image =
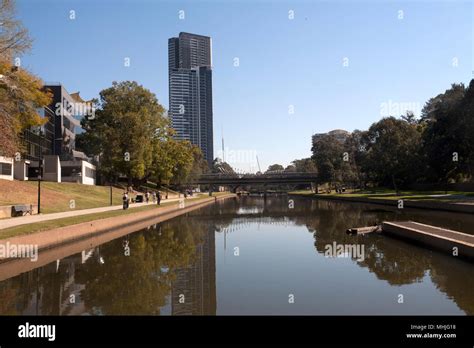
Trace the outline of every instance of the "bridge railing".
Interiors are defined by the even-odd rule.
[[[318,173],[296,172],[289,172],[291,173],[282,172],[280,173],[269,173],[255,174],[251,173],[247,174],[233,173],[221,173],[203,174],[198,178],[205,179],[230,179],[251,178],[288,178],[295,177],[316,178]]]

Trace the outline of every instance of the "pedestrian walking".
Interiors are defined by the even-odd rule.
[[[152,203],[154,204],[156,202],[157,198],[156,192],[154,190],[152,193]]]
[[[150,195],[148,191],[147,191],[145,195],[146,202],[148,205],[149,201]]]
[[[160,205],[162,196],[161,197],[161,193],[162,192],[158,191],[157,198],[157,204]]]
[[[123,210],[128,209],[129,204],[129,200],[128,193],[126,192],[124,192],[123,197]]]

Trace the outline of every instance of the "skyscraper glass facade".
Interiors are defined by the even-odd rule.
[[[169,115],[171,119],[172,126],[176,131],[176,138],[186,140],[200,147],[206,160],[211,164],[213,159],[213,122],[212,99],[212,63],[211,38],[204,36],[187,33],[180,33],[178,38],[170,38],[168,42],[169,64]]]

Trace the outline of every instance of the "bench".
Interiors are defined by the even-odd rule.
[[[13,217],[22,216],[29,214],[31,215],[33,214],[33,210],[32,205],[13,205],[12,208],[12,212],[11,216]]]

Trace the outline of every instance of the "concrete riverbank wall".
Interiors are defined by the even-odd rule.
[[[474,235],[468,234],[439,227],[424,224],[412,221],[397,221],[395,222],[383,222],[382,227],[383,233],[397,237],[405,240],[414,242],[429,248],[435,249],[450,255],[468,259],[474,261]]]
[[[462,213],[474,214],[474,201],[473,204],[454,203],[443,202],[427,201],[422,200],[418,201],[403,199],[403,204],[404,208],[414,208],[423,209],[444,211]],[[398,206],[398,200],[384,199],[374,199],[363,197],[344,197],[344,195],[338,196],[326,196],[310,195],[290,194],[293,196],[303,198],[321,200],[327,200],[362,203],[375,204],[389,206],[397,208]]]
[[[119,216],[90,221],[39,232],[2,239],[0,239],[0,244],[19,245],[37,245],[39,251],[45,250],[69,243],[95,237],[100,241],[100,235],[106,233],[110,236],[113,235],[118,236],[129,233],[172,218],[214,203],[226,199],[236,197],[235,193],[225,195],[206,198],[195,201],[185,201],[183,206],[178,202],[172,205],[160,208]]]

